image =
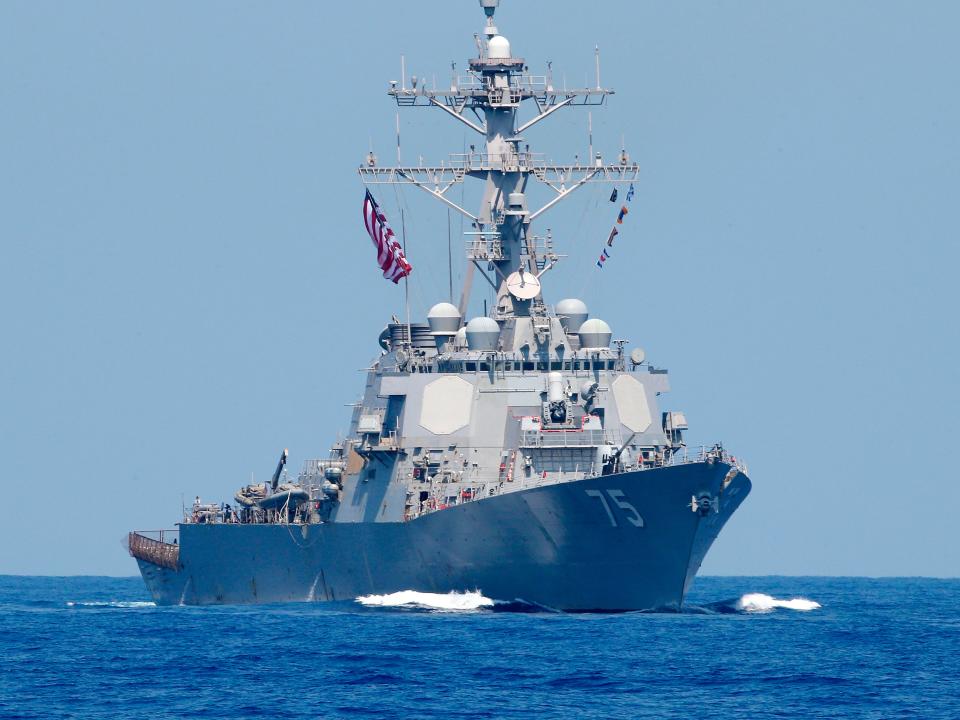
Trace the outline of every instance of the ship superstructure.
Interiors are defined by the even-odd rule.
[[[660,408],[657,399],[669,390],[668,373],[649,364],[640,348],[629,348],[577,298],[547,303],[540,289],[558,258],[550,236],[535,235],[534,221],[585,183],[632,183],[639,170],[623,150],[611,164],[593,151],[587,161],[558,166],[531,152],[524,134],[556,111],[575,105],[600,105],[612,91],[601,87],[598,61],[595,88],[557,89],[550,74],[534,77],[493,23],[499,0],[480,0],[487,21],[466,76],[454,75],[447,89],[428,88],[414,78],[391,83],[388,91],[400,107],[437,107],[484,138],[483,149],[457,154],[438,166],[384,167],[371,152],[358,172],[368,187],[386,184],[415,185],[468,219],[467,272],[459,303],[438,302],[422,322],[392,320],[379,336],[380,354],[368,372],[363,397],[354,409],[347,434],[326,457],[306,462],[295,483],[285,479],[286,450],[270,483],[241,487],[231,503],[205,504],[198,499],[176,531],[130,534],[130,548],[157,603],[206,603],[334,600],[406,590],[445,592],[478,588],[494,597],[524,600],[563,610],[676,609],[719,530],[751,489],[745,466],[719,446],[687,451],[685,414]],[[493,287],[497,300],[485,316],[465,317],[475,276]],[[451,199],[450,189],[470,179],[485,183],[479,210],[474,214]],[[543,183],[555,196],[539,208],[530,207],[527,190],[530,182]],[[533,108],[528,120],[519,115],[524,105]]]

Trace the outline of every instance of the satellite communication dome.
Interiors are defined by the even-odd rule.
[[[511,58],[511,50],[509,41],[504,37],[500,35],[496,35],[488,40],[488,52],[487,54],[489,59],[507,59]]]
[[[456,333],[460,327],[461,317],[458,308],[450,303],[442,302],[433,306],[429,311],[427,317],[430,328],[432,334],[447,334],[452,335]]]
[[[580,327],[578,333],[579,335],[581,348],[589,348],[593,349],[608,348],[610,344],[612,336],[612,332],[610,326],[602,320],[594,318],[586,321]]]
[[[558,302],[555,307],[555,313],[559,317],[561,325],[567,333],[576,333],[589,316],[588,309],[585,303],[581,300],[573,298],[568,298]]]
[[[489,351],[496,350],[500,333],[500,328],[497,322],[490,318],[481,316],[473,318],[467,323],[465,331],[468,349],[474,351]]]

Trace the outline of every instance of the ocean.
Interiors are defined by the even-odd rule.
[[[565,614],[467,592],[449,597],[410,593],[340,603],[218,607],[154,607],[139,578],[0,576],[0,718],[661,718],[960,718],[960,580],[793,577],[706,577],[698,579],[681,614]]]

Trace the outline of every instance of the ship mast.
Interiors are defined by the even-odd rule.
[[[378,166],[373,156],[359,171],[364,184],[414,185],[469,219],[472,225],[467,244],[467,259],[472,263],[465,278],[461,306],[461,316],[470,293],[473,266],[483,272],[481,261],[494,269],[497,277],[489,282],[497,288],[497,299],[493,314],[497,319],[543,313],[539,277],[557,261],[550,238],[533,235],[532,224],[536,219],[586,183],[621,183],[636,180],[640,168],[623,152],[616,164],[605,164],[599,151],[585,163],[554,165],[538,153],[531,153],[522,134],[563,107],[602,105],[614,91],[600,86],[598,54],[596,64],[596,88],[555,89],[550,68],[545,76],[531,75],[523,58],[513,56],[509,41],[499,33],[493,19],[500,0],[479,0],[487,18],[482,37],[477,37],[478,56],[469,61],[467,76],[453,75],[449,90],[430,89],[413,77],[409,87],[404,77],[399,86],[392,81],[388,92],[400,107],[436,107],[485,138],[484,151],[451,154],[448,161],[437,166]],[[451,200],[447,192],[468,177],[486,182],[479,210],[475,215]],[[526,189],[531,176],[555,192],[555,196],[535,211],[528,207]],[[522,103],[530,100],[536,109],[532,118],[520,123],[518,112]]]

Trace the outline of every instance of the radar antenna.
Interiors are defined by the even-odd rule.
[[[522,135],[563,107],[601,106],[614,91],[600,86],[599,49],[595,49],[596,88],[555,89],[549,63],[547,76],[532,75],[524,59],[514,55],[509,42],[493,23],[500,0],[479,0],[487,20],[481,36],[477,34],[478,56],[468,61],[467,75],[453,74],[449,89],[429,88],[425,82],[391,82],[387,91],[400,108],[435,107],[485,138],[485,149],[452,154],[439,165],[396,166],[388,167],[366,162],[358,169],[364,184],[414,185],[470,220],[473,227],[467,234],[467,259],[473,263],[486,262],[498,275],[496,317],[514,316],[518,299],[507,282],[519,266],[536,275],[545,258],[553,263],[556,259],[550,238],[539,238],[532,233],[532,222],[587,183],[627,183],[638,179],[639,167],[622,151],[616,163],[606,164],[599,152],[582,162],[576,157],[574,164],[555,164],[540,153],[531,152]],[[479,210],[476,215],[449,198],[449,190],[469,177],[486,183]],[[528,208],[526,189],[531,178],[553,191],[556,195],[536,210]],[[535,111],[527,121],[520,122],[519,109],[528,100]],[[464,298],[469,296],[472,272],[464,280]]]

